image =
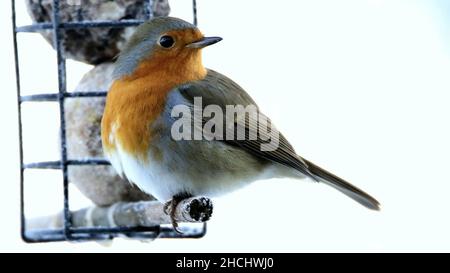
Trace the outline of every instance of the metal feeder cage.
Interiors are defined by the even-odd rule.
[[[128,20],[60,22],[60,0],[52,0],[52,23],[34,23],[30,25],[16,26],[16,0],[11,0],[13,34],[17,88],[17,94],[20,148],[20,184],[21,218],[21,233],[23,240],[30,243],[39,242],[66,241],[108,240],[123,234],[129,238],[144,239],[167,238],[200,238],[206,234],[206,223],[201,228],[191,227],[182,234],[177,233],[170,227],[161,226],[147,227],[118,227],[110,228],[94,227],[80,228],[72,227],[71,214],[69,207],[69,188],[68,165],[110,165],[105,159],[91,158],[80,160],[69,159],[67,155],[66,138],[66,126],[64,100],[72,98],[82,98],[87,99],[106,96],[106,90],[90,90],[86,92],[67,92],[66,83],[66,60],[63,54],[61,32],[68,29],[93,28],[122,28],[136,26],[144,22],[145,20],[126,19]],[[21,96],[21,88],[18,44],[17,37],[18,33],[36,33],[43,30],[53,30],[54,47],[57,55],[58,92]],[[63,227],[58,229],[26,230],[25,220],[26,222],[24,207],[26,201],[24,197],[24,173],[26,169],[53,169],[62,171],[63,197]],[[23,163],[22,106],[23,103],[37,103],[39,102],[54,102],[59,104],[60,134],[60,160],[47,162]],[[146,0],[146,18],[149,19],[153,17],[152,0]],[[197,26],[197,11],[196,0],[193,0],[193,23]]]

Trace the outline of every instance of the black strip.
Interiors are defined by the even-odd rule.
[[[377,253],[371,254],[361,254],[349,253],[343,254],[313,253],[133,253],[87,254],[23,254],[19,255],[3,254],[2,265],[8,269],[8,262],[14,268],[18,268],[32,265],[52,264],[56,261],[69,266],[72,271],[81,272],[86,269],[87,264],[92,271],[104,271],[106,266],[110,266],[119,271],[130,271],[130,265],[136,265],[146,271],[162,268],[164,272],[255,272],[356,272],[369,271],[378,272],[395,271],[404,272],[439,272],[444,271],[448,264],[449,254],[381,254]],[[203,261],[209,262],[206,268]],[[261,263],[255,264],[258,259]],[[54,266],[55,270],[61,270]]]

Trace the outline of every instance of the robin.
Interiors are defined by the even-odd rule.
[[[217,128],[216,133],[222,131],[222,137],[204,137],[200,139],[180,139],[174,135],[173,127],[178,120],[173,117],[173,110],[180,105],[192,110],[198,97],[202,100],[201,111],[212,105],[225,109],[230,105],[255,106],[259,118],[265,117],[259,110],[251,97],[236,83],[224,75],[203,66],[201,52],[203,48],[221,41],[221,37],[205,37],[196,26],[180,19],[168,17],[158,17],[140,25],[130,39],[115,63],[114,80],[108,93],[101,128],[104,152],[117,172],[162,202],[174,212],[178,203],[185,198],[199,195],[214,196],[226,193],[246,185],[256,180],[285,177],[302,179],[307,178],[324,183],[333,187],[369,209],[379,210],[379,202],[368,194],[342,179],[298,155],[282,134],[277,134],[277,141],[268,144],[268,139],[276,130],[270,121],[252,123],[252,115],[248,115],[244,120],[235,118],[222,128]],[[244,128],[244,137],[240,137],[234,132]],[[178,231],[173,213],[171,213],[172,225]],[[207,124],[208,119],[201,117],[200,126]],[[268,124],[270,130],[260,130],[263,126]],[[231,137],[227,137],[231,129]],[[262,149],[263,144],[269,145]]]

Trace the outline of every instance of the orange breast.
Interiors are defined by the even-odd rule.
[[[148,152],[151,147],[152,133],[150,126],[158,117],[164,108],[168,92],[178,85],[191,81],[203,79],[207,73],[201,62],[200,51],[190,53],[181,59],[179,55],[176,60],[168,60],[166,56],[161,57],[155,56],[151,60],[142,62],[133,74],[115,81],[108,93],[102,123],[102,139],[104,148],[108,151],[114,151],[116,148],[116,143],[120,143],[121,148],[131,155],[138,157],[142,160],[147,160]]]

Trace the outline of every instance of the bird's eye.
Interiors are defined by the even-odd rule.
[[[170,36],[165,35],[165,36],[160,37],[159,43],[162,47],[167,48],[169,48],[173,46],[175,42],[173,38]]]

